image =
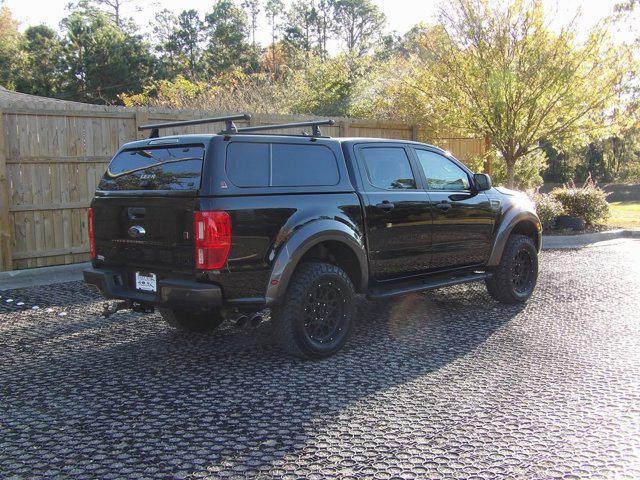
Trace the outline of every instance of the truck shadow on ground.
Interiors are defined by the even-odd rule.
[[[358,311],[358,322],[347,349],[324,361],[302,362],[286,357],[273,343],[267,322],[257,330],[239,331],[229,327],[208,335],[184,334],[165,327],[158,315],[121,314],[105,322],[91,321],[92,328],[83,327],[83,315],[76,313],[63,321],[47,322],[34,317],[27,328],[11,331],[0,343],[5,354],[0,371],[0,391],[5,398],[0,417],[8,432],[0,442],[0,472],[21,474],[7,465],[22,465],[28,473],[37,474],[36,463],[54,476],[74,474],[98,476],[111,472],[141,472],[155,476],[203,474],[215,475],[232,471],[241,476],[264,474],[281,476],[283,459],[309,448],[341,413],[386,391],[416,381],[428,386],[438,370],[473,352],[519,313],[522,308],[502,306],[490,300],[482,286],[468,285],[425,294],[415,294],[392,300],[361,302]],[[29,339],[55,339],[32,347]]]

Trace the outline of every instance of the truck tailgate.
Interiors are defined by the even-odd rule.
[[[161,270],[194,271],[193,215],[196,199],[192,197],[97,197],[93,202],[94,216],[94,233],[98,260],[102,259],[105,265],[123,265],[142,269]]]

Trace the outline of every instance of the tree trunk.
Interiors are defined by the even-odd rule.
[[[509,158],[505,157],[506,170],[507,178],[507,188],[515,188],[515,158]]]

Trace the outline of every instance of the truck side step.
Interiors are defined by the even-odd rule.
[[[476,273],[474,272],[452,276],[422,279],[418,280],[413,280],[400,283],[396,283],[386,286],[377,286],[372,288],[367,295],[368,298],[386,298],[410,293],[430,290],[438,288],[483,280],[492,276],[490,272],[482,272]]]

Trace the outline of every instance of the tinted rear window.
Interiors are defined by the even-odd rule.
[[[227,148],[226,170],[230,180],[238,187],[257,187],[322,186],[329,186],[336,185],[339,181],[339,175],[337,163],[333,152],[328,148],[322,145],[277,144],[263,143],[233,142]]]
[[[128,190],[182,190],[186,191],[199,189],[204,155],[204,148],[200,146],[174,146],[155,148],[127,150],[119,153],[112,160],[97,189],[105,191]]]
[[[371,184],[379,188],[391,190],[400,189],[416,189],[416,184],[408,158],[404,148],[400,147],[375,147],[362,149],[362,153]]]

